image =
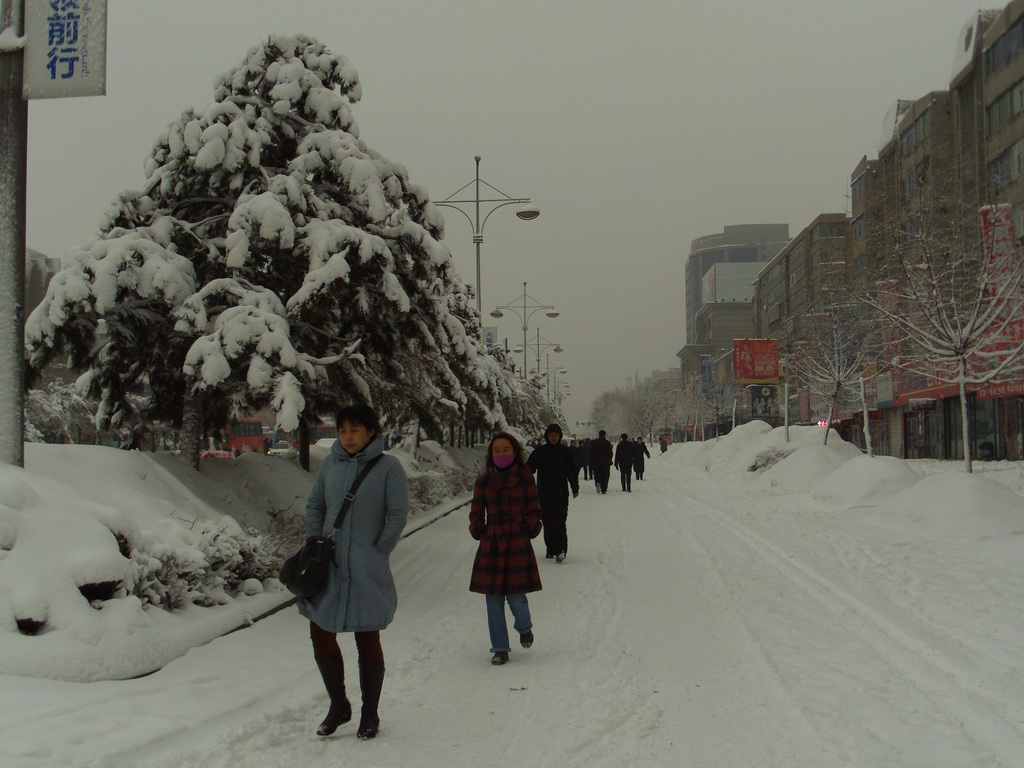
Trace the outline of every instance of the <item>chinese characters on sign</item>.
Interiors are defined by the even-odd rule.
[[[779,378],[779,362],[778,341],[767,339],[744,340],[734,340],[734,374],[737,382],[750,383],[776,383]]]
[[[25,0],[25,62],[23,96],[28,99],[100,95],[105,93],[106,19],[106,0]]]

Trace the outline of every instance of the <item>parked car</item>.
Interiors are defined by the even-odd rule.
[[[298,455],[296,450],[288,441],[276,441],[267,452],[267,454],[273,456],[292,457]]]

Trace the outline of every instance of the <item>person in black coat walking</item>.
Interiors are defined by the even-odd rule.
[[[622,488],[623,492],[631,492],[631,479],[635,453],[634,452],[634,445],[629,439],[628,434],[622,432],[620,440],[615,449],[614,460],[614,466],[619,469]]]
[[[645,457],[650,458],[649,450],[643,440],[642,436],[637,436],[634,448],[634,468],[636,475],[636,479],[643,480],[643,476],[645,467]]]
[[[600,430],[599,437],[592,440],[589,449],[591,471],[599,493],[606,494],[610,474],[610,470],[613,460],[613,447],[607,439],[605,430]]]
[[[583,479],[587,480],[591,479],[590,455],[590,438],[585,438],[580,445],[580,461],[579,463],[583,470]]]
[[[566,526],[570,489],[574,499],[579,493],[578,474],[570,447],[561,444],[562,432],[559,424],[551,424],[545,431],[545,442],[537,447],[530,455],[527,462],[530,470],[537,475],[537,485],[547,558],[553,558],[562,563],[567,555],[567,533]]]
[[[569,449],[572,455],[575,467],[576,486],[578,487],[579,476],[580,470],[583,466],[583,454],[581,446],[578,443],[576,439],[570,439]]]

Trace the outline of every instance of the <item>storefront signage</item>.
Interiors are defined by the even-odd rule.
[[[778,341],[770,339],[746,339],[734,341],[734,377],[737,382],[746,384],[765,383],[777,383],[779,378],[779,358]]]

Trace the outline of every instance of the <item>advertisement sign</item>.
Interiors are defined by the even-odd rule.
[[[701,377],[701,394],[706,397],[709,396],[713,386],[712,363],[712,359],[710,355],[700,355]]]
[[[875,379],[876,383],[877,397],[876,404],[881,407],[892,408],[894,400],[893,381],[891,372],[884,372],[878,374]]]
[[[485,347],[489,349],[497,343],[497,336],[498,330],[496,326],[485,326],[481,328]]]
[[[779,412],[778,387],[770,385],[753,385],[748,388],[750,399],[750,414],[753,419],[765,419],[778,416]]]
[[[1010,290],[1005,283],[1019,280],[1020,256],[1016,243],[1012,207],[1008,205],[985,206],[980,210],[982,241],[988,250],[991,277],[989,285],[989,295],[1002,309],[1002,315],[997,323],[991,325],[989,350],[996,351],[1016,348],[1024,339],[1024,318],[1010,316],[1011,312],[1020,307],[1020,287]]]
[[[758,383],[777,383],[779,378],[779,360],[778,341],[770,339],[746,339],[734,341],[734,352],[733,361],[735,378],[737,382],[749,384]]]
[[[107,5],[106,0],[24,0],[25,33],[23,97],[27,99],[105,95]]]
[[[702,279],[702,304],[716,303],[716,290],[715,282],[716,275],[714,264],[705,274]]]

